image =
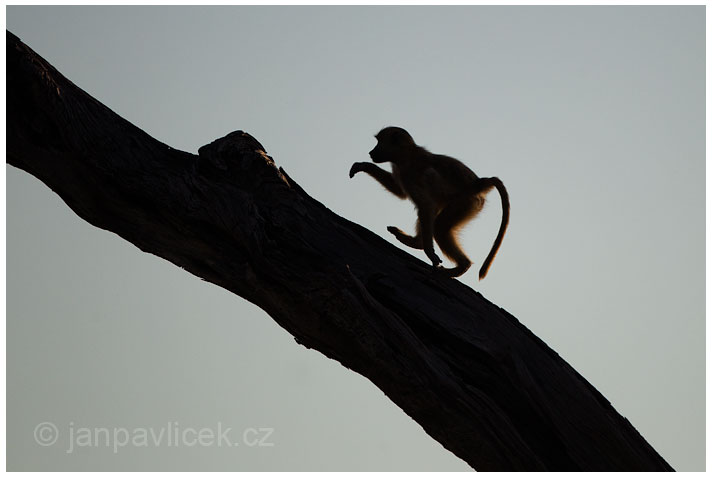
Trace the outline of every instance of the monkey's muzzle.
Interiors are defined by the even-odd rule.
[[[386,161],[385,160],[379,152],[374,149],[369,152],[369,155],[373,162],[377,163],[381,163]]]

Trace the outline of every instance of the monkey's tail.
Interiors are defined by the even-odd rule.
[[[502,208],[502,221],[497,236],[489,253],[479,271],[479,279],[482,280],[486,275],[490,267],[501,244],[507,228],[509,220],[510,208],[509,197],[506,188],[500,179],[496,177],[482,179],[485,183],[485,187],[495,187],[498,191],[501,198]]]

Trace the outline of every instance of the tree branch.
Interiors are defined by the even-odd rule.
[[[112,231],[139,247],[258,305],[302,344],[315,349],[371,380],[435,439],[477,470],[670,470],[672,469],[595,388],[510,314],[458,281],[433,275],[431,267],[356,224],[338,216],[310,196],[276,166],[257,140],[239,130],[200,148],[197,156],[168,147],[147,135],[78,88],[12,34],[7,32],[7,162],[36,176],[57,193],[79,216],[97,227]]]

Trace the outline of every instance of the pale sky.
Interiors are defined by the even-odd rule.
[[[484,213],[461,236],[475,267],[459,279],[517,317],[596,387],[677,471],[701,471],[705,460],[705,7],[6,7],[7,28],[88,93],[157,139],[189,153],[235,129],[250,132],[299,185],[330,209],[391,241],[388,224],[411,230],[416,219],[412,206],[390,195],[367,176],[347,177],[352,162],[367,161],[376,131],[387,125],[403,126],[429,150],[459,158],[481,176],[500,176],[511,194],[511,225],[487,278],[479,283],[475,275],[495,236],[499,222],[499,200],[494,194]],[[369,381],[315,351],[304,348],[259,308],[79,219],[50,189],[20,170],[7,165],[7,470],[468,470],[468,466],[437,443]],[[238,446],[103,445],[77,446],[78,430],[165,429],[229,429]],[[35,438],[39,426],[47,421],[57,428],[57,442],[42,447]],[[252,446],[258,437],[274,446]]]

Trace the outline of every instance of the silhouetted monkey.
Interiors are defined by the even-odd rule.
[[[350,178],[359,172],[366,172],[390,192],[403,199],[410,198],[417,208],[416,234],[412,237],[392,225],[387,228],[400,242],[412,248],[423,249],[435,267],[453,277],[461,276],[469,269],[472,263],[458,243],[456,233],[464,224],[473,219],[483,208],[486,195],[492,188],[496,188],[501,196],[502,208],[502,221],[495,241],[479,272],[479,279],[484,278],[500,246],[508,225],[510,208],[508,193],[499,178],[480,178],[461,162],[448,156],[433,154],[417,144],[406,130],[398,127],[386,127],[376,135],[377,145],[369,154],[374,163],[392,162],[392,173],[388,172],[371,163],[365,162],[354,163],[349,173]],[[452,268],[442,268],[440,259],[434,251],[433,238],[445,255],[457,264]]]

